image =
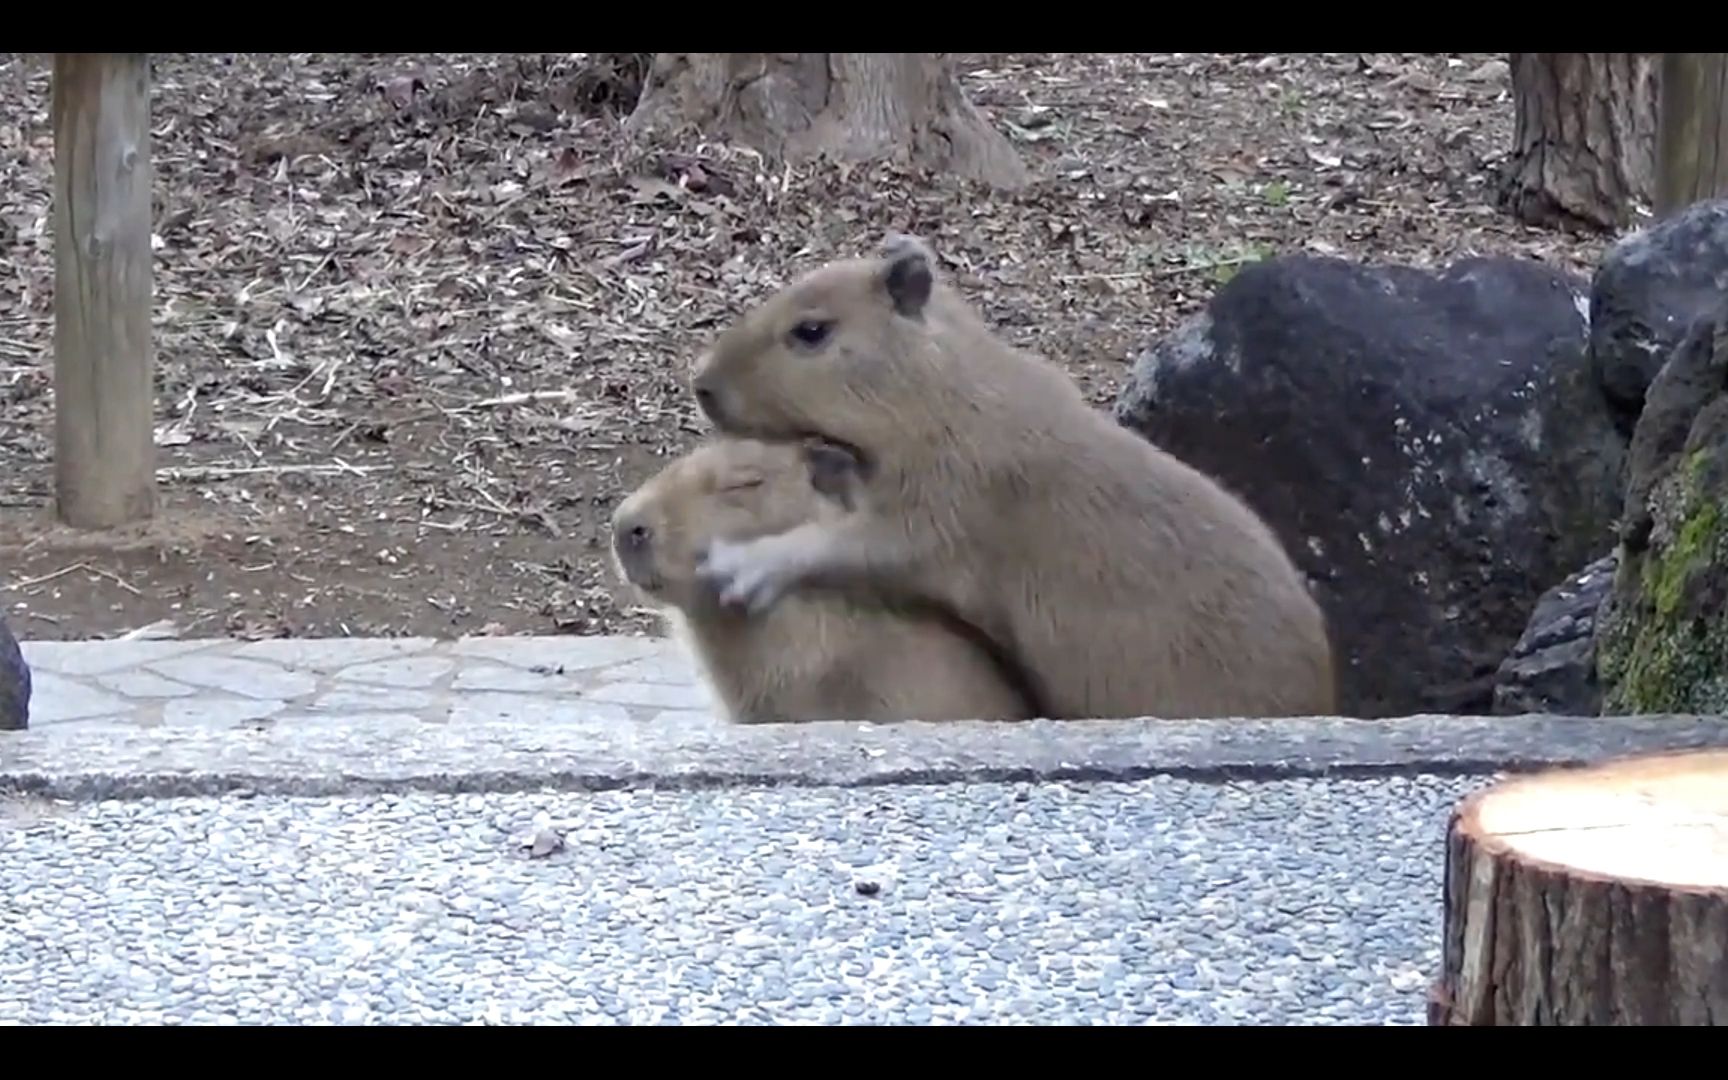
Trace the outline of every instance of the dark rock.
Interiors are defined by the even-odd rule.
[[[1613,585],[1617,556],[1612,553],[1593,562],[1541,596],[1523,634],[1499,669],[1493,697],[1493,712],[1502,715],[1541,713],[1582,716],[1595,715],[1600,707],[1600,693],[1596,678],[1594,634],[1598,612]]]
[[[1728,286],[1728,200],[1710,200],[1695,204],[1656,225],[1623,238],[1606,252],[1592,284],[1590,307],[1590,355],[1592,367],[1624,434],[1630,436],[1642,409],[1647,389],[1662,363],[1697,319],[1708,315]]]
[[[0,730],[27,730],[32,683],[30,670],[10,629],[3,613],[0,613]]]
[[[1597,555],[1612,539],[1625,446],[1587,363],[1584,283],[1529,261],[1470,258],[1438,273],[1405,267],[1366,267],[1335,259],[1288,257],[1252,266],[1231,280],[1200,315],[1144,353],[1117,407],[1117,420],[1237,490],[1272,525],[1312,582],[1328,613],[1339,655],[1340,709],[1353,716],[1382,716],[1425,712],[1488,712],[1495,677],[1542,591]]]
[[[1622,530],[1621,562],[1613,590],[1598,619],[1597,649],[1604,713],[1652,712],[1674,704],[1695,712],[1728,712],[1728,298],[1719,297],[1714,311],[1695,322],[1654,379],[1633,439]]]

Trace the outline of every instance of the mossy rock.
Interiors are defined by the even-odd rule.
[[[32,685],[30,670],[22,655],[20,648],[8,625],[3,613],[0,613],[0,731],[27,729]]]
[[[1665,712],[1728,713],[1728,305],[1694,325],[1653,382],[1635,434],[1615,587],[1598,623],[1597,660],[1605,713]]]

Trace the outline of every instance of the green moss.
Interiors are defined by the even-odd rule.
[[[1695,492],[1701,490],[1706,475],[1706,471],[1712,459],[1710,454],[1702,450],[1697,450],[1690,454],[1686,460],[1684,467],[1686,471],[1689,490]]]
[[[1702,451],[1689,456],[1682,468],[1680,490],[1660,516],[1673,523],[1666,546],[1643,553],[1640,566],[1621,564],[1638,581],[1637,595],[1616,597],[1615,610],[1606,614],[1598,649],[1598,668],[1604,689],[1604,709],[1608,712],[1728,712],[1728,615],[1699,601],[1728,594],[1728,507],[1720,494],[1700,490],[1709,454]]]
[[[1616,682],[1605,696],[1607,711],[1618,713],[1687,712],[1714,713],[1728,711],[1728,678],[1723,673],[1728,664],[1728,635],[1721,620],[1715,620],[1701,628],[1646,623],[1625,647],[1623,667]]]
[[[1679,613],[1687,597],[1687,587],[1697,573],[1709,571],[1721,532],[1721,507],[1715,500],[1705,502],[1684,522],[1673,542],[1661,556],[1646,562],[1644,577],[1646,593],[1654,604],[1655,614],[1662,619],[1670,619]]]

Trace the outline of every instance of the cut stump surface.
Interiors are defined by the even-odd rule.
[[[1601,1025],[1712,1026],[1728,1023],[1728,750],[1706,750],[1626,759],[1591,767],[1515,778],[1464,799],[1451,816],[1446,855],[1442,976],[1431,995],[1428,1020],[1432,1025]]]

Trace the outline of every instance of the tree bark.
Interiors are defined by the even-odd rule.
[[[1648,202],[1653,193],[1659,76],[1655,53],[1558,54],[1512,53],[1510,59],[1515,116],[1514,151],[1503,176],[1502,204],[1521,220],[1534,225],[1613,229],[1629,223],[1635,202]]]
[[[1452,813],[1446,850],[1442,976],[1430,994],[1429,1024],[1451,1026],[1718,1026],[1728,1024],[1728,750],[1717,749],[1620,760],[1587,769],[1558,771],[1515,779],[1466,798]]]
[[[56,265],[55,302],[56,481],[58,514],[63,522],[82,529],[110,527],[149,518],[155,511],[153,416],[151,182],[147,53],[90,54],[56,54],[53,81],[56,180],[54,222]]]
[[[1006,188],[1024,185],[1029,174],[1013,147],[966,98],[943,53],[748,54],[657,53],[646,87],[627,124],[633,131],[694,129],[745,144],[773,158],[797,161],[823,154],[845,160],[865,160],[895,156]]]
[[[1728,54],[1670,54],[1663,54],[1659,132],[1656,212],[1661,218],[1699,201],[1728,195],[1728,112],[1724,112],[1724,98],[1728,96]]]

